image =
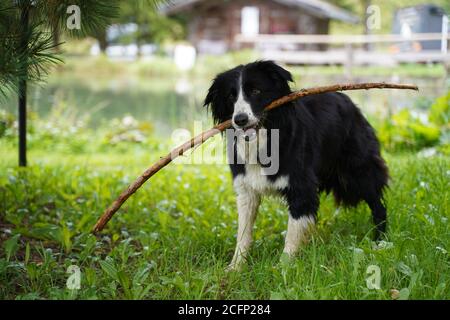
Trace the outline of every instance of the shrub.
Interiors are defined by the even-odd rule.
[[[433,104],[432,105],[430,109],[429,117],[430,121],[438,125],[448,126],[450,122],[450,90],[447,94],[441,97],[437,98]]]
[[[422,148],[432,146],[439,141],[440,133],[439,127],[422,119],[414,113],[406,109],[404,109],[399,112],[394,114],[390,117],[388,117],[378,130],[378,134],[380,141],[386,149],[392,151],[407,150],[418,150]]]
[[[378,129],[378,137],[385,148],[390,151],[413,150],[417,151],[423,148],[437,146],[440,151],[448,155],[449,132],[450,106],[450,92],[439,98],[433,103],[428,112],[419,112],[407,109],[403,109],[393,114],[382,122]]]

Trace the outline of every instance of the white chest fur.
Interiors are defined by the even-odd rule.
[[[265,135],[258,135],[258,139],[249,142],[245,142],[244,139],[237,139],[237,152],[241,159],[244,159],[245,165],[245,174],[237,176],[234,181],[234,185],[236,192],[254,192],[259,194],[268,193],[272,193],[287,188],[289,184],[288,176],[281,176],[274,180],[269,179],[267,174],[265,174],[265,169],[258,164],[257,157],[258,152],[265,152],[259,149],[260,146],[265,146],[267,139]]]
[[[273,193],[279,191],[288,187],[289,183],[287,176],[281,176],[273,181],[267,178],[269,177],[263,173],[264,168],[257,164],[246,164],[245,167],[246,171],[245,174],[237,175],[234,181],[234,185],[236,192],[247,192],[251,191],[259,194],[268,193]]]
[[[236,143],[236,149],[237,153],[241,159],[247,164],[257,164],[258,154],[262,155],[265,151],[264,146],[268,145],[267,144],[267,138],[266,134],[262,134],[261,135],[262,131],[257,133],[257,138],[250,141],[246,141],[242,136],[238,136]]]

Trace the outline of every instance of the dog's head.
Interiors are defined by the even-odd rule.
[[[290,93],[289,81],[293,81],[290,73],[286,70],[271,61],[257,61],[246,65],[241,65],[218,75],[213,81],[204,102],[204,106],[211,106],[212,113],[215,123],[219,123],[231,119],[233,127],[245,131],[254,131],[264,126],[264,108],[274,100]]]

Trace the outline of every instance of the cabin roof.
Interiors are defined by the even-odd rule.
[[[296,7],[301,8],[313,15],[317,16],[341,21],[349,23],[355,23],[359,22],[359,18],[353,14],[346,10],[324,1],[318,0],[271,0],[273,1],[289,7]],[[160,6],[160,11],[169,15],[176,14],[190,10],[196,4],[207,0],[172,0]]]

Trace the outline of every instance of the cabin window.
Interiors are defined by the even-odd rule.
[[[242,34],[247,36],[256,35],[259,33],[259,8],[254,6],[246,6],[242,8],[241,13],[241,32]]]

